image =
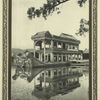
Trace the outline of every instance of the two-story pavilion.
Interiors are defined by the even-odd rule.
[[[45,58],[45,62],[47,63],[51,62],[49,63],[60,62],[65,62],[70,61],[81,60],[82,58],[82,52],[83,51],[79,50],[79,47],[80,41],[76,39],[76,38],[71,35],[63,33],[60,34],[60,36],[57,36],[52,34],[48,31],[42,31],[44,32],[39,32],[32,36],[31,38],[34,42],[34,56],[39,59],[39,60],[43,62]]]

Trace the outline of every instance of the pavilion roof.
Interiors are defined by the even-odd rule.
[[[47,39],[45,38],[52,39],[65,40],[65,41],[68,40],[75,41],[79,43],[80,43],[80,41],[76,39],[73,35],[70,35],[65,33],[61,33],[60,36],[54,35],[53,35],[48,31],[41,31],[43,32],[39,32],[32,36],[32,40],[45,39],[43,38]]]
[[[36,33],[33,37],[33,39],[37,38],[41,38],[45,37],[49,38],[47,37],[51,38],[52,36],[49,31],[44,31]]]
[[[75,40],[78,40],[72,35],[71,35],[64,33],[62,33],[61,32],[60,37],[67,38]]]
[[[82,52],[85,53],[89,53],[89,49],[86,49]]]

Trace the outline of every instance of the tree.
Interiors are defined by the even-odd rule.
[[[31,19],[37,17],[43,16],[46,21],[47,17],[48,16],[55,11],[59,10],[58,11],[57,14],[59,14],[60,13],[59,8],[58,6],[63,3],[68,2],[66,1],[71,1],[69,0],[47,0],[47,3],[46,4],[42,4],[44,5],[38,9],[35,9],[35,7],[32,7],[28,8],[27,14],[28,14],[29,19]],[[87,0],[78,0],[77,2],[81,8],[82,6],[83,8],[83,4],[85,4]]]
[[[78,0],[78,3],[80,7],[83,7],[83,4],[85,4],[87,0]]]
[[[80,26],[78,32],[77,31],[76,35],[81,35],[79,36],[85,35],[86,32],[89,32],[89,21],[88,21],[83,18],[83,19],[80,20]]]
[[[59,11],[59,6],[58,8],[59,5],[68,1],[71,1],[69,0],[47,0],[47,3],[46,4],[42,4],[44,5],[38,9],[35,9],[35,7],[32,7],[28,8],[27,14],[28,14],[29,19],[35,18],[36,17],[40,17],[40,16],[44,17],[45,20],[47,20],[47,16],[48,16],[55,11],[57,11],[57,14],[61,13],[61,11]],[[83,19],[80,20],[80,25],[79,29],[77,33],[74,34],[79,35],[81,36],[86,34],[85,33],[89,31],[89,21],[88,21],[83,18]],[[82,6],[83,8],[83,6],[86,2],[88,0],[78,0],[77,2],[81,8]]]

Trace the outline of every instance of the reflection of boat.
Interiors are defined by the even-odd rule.
[[[48,100],[47,98],[49,98],[53,96],[55,96],[59,94],[62,94],[63,95],[68,93],[72,91],[74,91],[72,90],[78,87],[80,87],[79,78],[79,77],[83,75],[77,71],[75,71],[75,69],[63,67],[64,68],[57,68],[59,69],[55,68],[57,69],[54,68],[46,70],[44,74],[44,70],[41,74],[40,72],[40,77],[38,79],[40,83],[37,85],[35,85],[35,87],[32,93],[34,95],[39,98],[42,98],[44,100],[43,98],[46,97],[46,99],[47,100]],[[44,77],[45,75],[45,79]]]
[[[70,92],[71,92],[76,88],[80,87],[80,84],[78,78],[75,80],[74,81],[75,77],[72,81],[72,79],[66,79],[62,81],[56,81],[50,82],[48,86],[44,87],[43,88],[40,80],[40,84],[36,85],[34,91],[33,89],[32,95],[33,95],[44,100],[46,100],[43,98],[47,98],[45,99],[48,100],[50,97],[55,96],[59,94],[64,95],[69,93]]]

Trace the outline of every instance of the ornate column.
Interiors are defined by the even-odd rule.
[[[68,58],[69,62],[70,61],[71,55],[69,53]]]
[[[61,48],[64,49],[63,47],[63,43],[61,41]]]
[[[81,52],[81,60],[83,60],[83,56]]]
[[[77,61],[78,59],[78,53],[77,55]]]
[[[77,47],[77,50],[79,50],[79,44]]]
[[[52,51],[50,54],[50,61],[53,62],[54,61],[53,58],[53,53]],[[53,39],[52,41],[51,39],[51,48],[53,52],[54,42]]]
[[[44,62],[45,64],[45,60],[46,50],[45,39],[43,42],[44,48],[42,49],[44,49],[43,53],[44,55]]]
[[[69,74],[69,67],[66,68],[66,73]]]
[[[41,53],[39,53],[39,59],[41,62]]]
[[[40,44],[40,51],[42,48],[42,41]]]
[[[61,62],[63,62],[63,54],[61,54]]]
[[[54,70],[53,69],[49,70],[51,71],[51,76],[49,77],[53,78],[54,76]]]
[[[43,53],[41,53],[41,61],[43,61]]]
[[[68,61],[68,58],[66,53],[65,58],[66,56],[66,61]]]
[[[46,70],[44,68],[44,90],[45,92],[46,84]],[[45,59],[46,49],[45,40],[45,38],[43,42],[44,48],[44,65],[45,63]]]
[[[56,72],[57,70],[57,76],[59,76],[59,69],[57,67]]]
[[[53,40],[51,40],[51,48],[53,48],[53,44],[54,44]]]
[[[54,61],[53,57],[53,53],[51,51],[50,56],[50,61],[53,62]]]
[[[59,54],[57,54],[57,62],[59,62]]]
[[[61,68],[61,73],[62,77],[64,75],[63,71],[63,68]]]

